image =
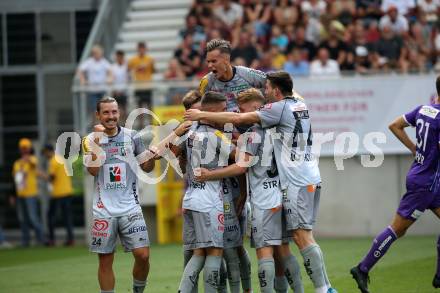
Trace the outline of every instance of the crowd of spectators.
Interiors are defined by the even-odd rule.
[[[229,40],[232,46],[232,62],[236,65],[243,65],[265,71],[283,69],[295,76],[308,76],[315,77],[326,76],[337,77],[343,74],[369,74],[381,72],[411,73],[415,72],[440,71],[440,0],[273,0],[195,0],[186,18],[186,27],[179,32],[181,43],[177,49],[164,77],[168,80],[199,78],[208,72],[203,62],[205,43],[214,38],[223,38]]]

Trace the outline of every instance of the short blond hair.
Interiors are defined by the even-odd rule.
[[[187,92],[182,99],[182,103],[184,106],[186,110],[190,109],[193,105],[201,101],[201,97],[202,97],[198,90],[192,90],[188,92]]]
[[[255,88],[250,88],[246,90],[239,93],[237,97],[237,103],[239,104],[243,104],[251,101],[255,101],[260,102],[264,105],[266,101],[261,91]]]

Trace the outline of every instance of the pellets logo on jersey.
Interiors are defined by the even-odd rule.
[[[96,219],[95,221],[94,219],[93,229],[96,231],[103,231],[107,230],[108,226],[108,222],[105,220],[100,220]]]
[[[120,182],[121,180],[121,171],[120,167],[116,166],[114,166],[109,168],[110,180],[110,182]]]

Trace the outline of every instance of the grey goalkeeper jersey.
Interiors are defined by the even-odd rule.
[[[199,123],[195,123],[184,142],[183,147],[186,155],[188,186],[185,193],[183,201],[183,208],[201,212],[208,212],[215,208],[219,211],[223,211],[223,203],[222,180],[199,182],[195,180],[194,169],[200,167],[211,170],[221,168],[227,166],[229,157],[234,148],[230,140],[220,131],[208,125]]]
[[[227,81],[221,81],[217,79],[213,73],[209,73],[201,79],[200,83],[199,90],[202,95],[208,91],[212,91],[221,93],[227,97],[227,112],[238,112],[238,105],[236,99],[238,94],[243,91],[250,88],[256,88],[264,92],[266,80],[266,75],[264,72],[242,66],[233,66],[233,76],[231,80]]]
[[[305,186],[321,182],[320,174],[316,158],[312,155],[312,130],[310,118],[308,110],[304,100],[293,97],[288,97],[280,101],[272,103],[266,105],[256,112],[259,116],[262,128],[268,128],[275,127],[276,132],[273,136],[274,148],[276,163],[279,173],[282,189],[286,189],[289,183],[299,186]]]
[[[248,179],[248,192],[251,203],[261,209],[271,209],[280,206],[282,201],[282,195],[279,176],[273,153],[273,143],[267,129],[263,129],[260,125],[257,124],[248,129],[245,135],[247,135],[247,152],[254,157],[253,165],[249,168],[247,173]]]
[[[100,146],[105,152],[106,157],[105,162],[100,168],[98,175],[94,179],[93,215],[100,218],[113,217],[118,217],[133,212],[141,211],[138,198],[139,194],[139,186],[136,171],[131,168],[129,162],[137,159],[134,157],[145,151],[145,147],[140,136],[136,136],[138,132],[123,127],[119,127],[118,134],[112,137],[104,137],[103,142]],[[87,146],[84,147],[85,152],[88,152]],[[138,164],[136,160],[133,164]]]

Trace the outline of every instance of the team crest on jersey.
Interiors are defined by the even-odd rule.
[[[438,114],[440,111],[430,106],[423,106],[419,111],[419,113],[425,116],[435,119]]]

